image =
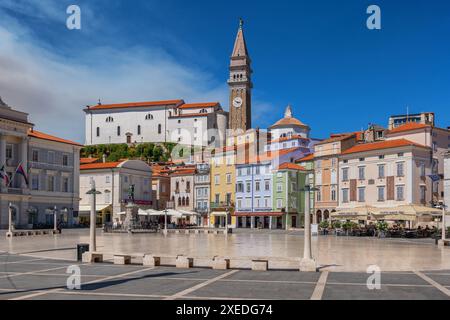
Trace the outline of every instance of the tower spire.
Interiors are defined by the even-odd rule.
[[[239,23],[239,27],[234,46],[232,57],[248,57],[248,52],[244,35],[243,30],[244,21],[241,17]]]

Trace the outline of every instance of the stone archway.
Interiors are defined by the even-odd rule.
[[[321,210],[317,210],[316,214],[317,218],[315,219],[317,219],[317,223],[320,224],[322,220],[322,212]]]
[[[330,217],[330,215],[329,210],[325,210],[323,214],[323,220],[325,221],[329,221]]]

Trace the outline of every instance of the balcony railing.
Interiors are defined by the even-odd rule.
[[[221,202],[217,203],[215,202],[211,202],[210,205],[211,209],[221,209],[226,210],[224,209],[234,207],[234,203],[230,202]]]

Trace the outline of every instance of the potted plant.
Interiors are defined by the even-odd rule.
[[[386,236],[387,231],[389,226],[388,227],[388,223],[384,221],[381,221],[377,223],[376,227],[378,231],[378,237],[381,238],[385,238]]]
[[[323,235],[327,234],[327,233],[329,226],[329,222],[325,220],[323,221],[319,224],[319,226],[321,229],[323,233]]]

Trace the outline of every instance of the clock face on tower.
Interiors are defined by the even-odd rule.
[[[233,106],[237,108],[240,108],[242,105],[243,101],[241,97],[235,97],[233,101]]]

